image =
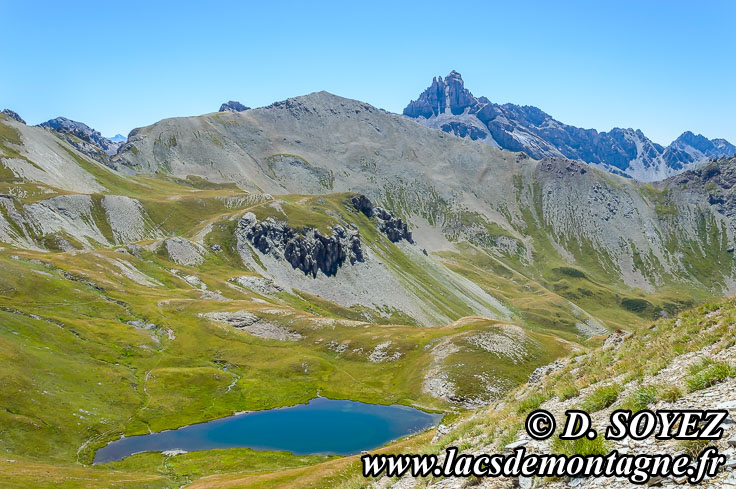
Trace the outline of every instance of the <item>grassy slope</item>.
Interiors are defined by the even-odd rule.
[[[541,383],[530,386],[525,385],[509,393],[496,407],[448,420],[454,422],[455,428],[435,443],[431,443],[431,434],[415,437],[384,449],[383,453],[437,453],[452,445],[464,449],[491,446],[490,450],[502,451],[505,445],[516,439],[527,413],[546,400],[556,396],[562,399],[578,396],[580,390],[587,388],[591,392],[584,398],[580,397],[579,404],[594,412],[617,398],[615,392],[607,393],[607,387],[597,388],[597,383],[623,376],[623,382],[636,384],[646,375],[654,375],[679,356],[709,347],[709,354],[714,355],[736,344],[736,297],[724,301],[708,303],[686,311],[676,318],[658,320],[633,332],[618,351],[594,349],[586,353],[580,353],[565,367],[544,378]],[[223,489],[228,488],[253,489],[267,487],[298,489],[304,488],[331,487],[338,489],[357,489],[370,483],[361,477],[359,460],[354,457],[341,459],[300,469],[256,476],[233,474],[202,479],[187,487],[194,489]],[[624,408],[642,409],[659,399],[673,401],[683,392],[666,385],[658,385],[651,388],[635,390],[631,398],[620,399]],[[709,374],[709,382],[717,382],[723,379],[723,375]],[[420,480],[417,487],[424,487],[437,479]],[[690,376],[694,381],[704,376],[703,372],[697,373],[693,371]],[[732,366],[729,371],[732,376],[736,370]],[[564,452],[568,447],[557,447]]]
[[[233,189],[186,187],[187,182],[153,182],[161,192],[141,192],[140,199],[163,234],[181,234],[191,237],[210,224],[206,242],[222,244],[225,249],[196,269],[176,268],[198,276],[211,289],[232,300],[225,303],[201,299],[200,292],[165,270],[174,266],[161,255],[147,252],[142,260],[110,251],[44,254],[6,250],[0,254],[3,319],[0,331],[0,355],[10,368],[3,370],[2,425],[12,427],[0,440],[0,448],[29,467],[49,464],[49,473],[71,487],[78,471],[90,470],[88,477],[99,478],[114,488],[116,478],[126,479],[131,487],[166,487],[218,472],[244,473],[314,464],[322,460],[275,453],[212,451],[169,460],[156,454],[141,455],[109,467],[83,469],[71,463],[91,461],[93,450],[123,433],[131,435],[172,428],[249,409],[263,409],[306,401],[317,394],[382,403],[405,403],[439,410],[448,406],[422,392],[422,373],[432,361],[424,347],[451,336],[461,344],[468,334],[496,329],[494,321],[476,320],[435,328],[416,328],[398,314],[381,324],[359,326],[338,320],[334,328],[316,327],[314,313],[331,318],[360,319],[364,311],[344,308],[305,294],[262,297],[229,288],[225,279],[244,273],[233,247],[234,218],[251,209],[261,218],[269,216],[285,219],[295,227],[314,226],[326,232],[334,223],[355,223],[366,243],[412,283],[431,283],[436,287],[422,289],[425,300],[438,303],[452,318],[469,314],[463,299],[407,260],[397,247],[377,233],[368,219],[345,208],[345,193],[322,197],[286,196],[279,200],[285,217],[277,207],[258,202]],[[473,396],[472,372],[482,371],[522,382],[533,368],[564,354],[567,347],[554,337],[580,340],[572,332],[573,317],[564,297],[476,247],[459,244],[460,253],[441,254],[450,268],[474,281],[517,311],[539,349],[527,363],[511,367],[507,360],[468,349],[446,360],[451,375],[464,395]],[[258,339],[224,328],[196,316],[202,311],[246,309],[301,332],[307,338],[296,345]],[[368,351],[388,338],[403,355],[400,362],[375,364],[356,354],[338,355],[326,346],[332,341]],[[595,290],[600,312],[605,313],[620,295],[584,274],[555,270],[561,280]],[[149,289],[124,277],[111,275],[110,259],[123,259],[163,285]],[[610,312],[612,326],[638,324],[647,321],[644,314]],[[155,323],[161,328],[154,334],[127,326],[126,321],[140,319]],[[63,277],[60,268],[87,279],[105,290]],[[273,306],[251,301],[254,297],[283,307],[283,315],[262,313]],[[222,197],[244,197],[238,205],[227,207]],[[177,335],[173,342],[162,332],[168,327]],[[19,487],[33,474],[15,478]],[[277,477],[289,479],[289,471]]]
[[[226,252],[212,257],[198,269],[177,268],[196,275],[210,288],[232,300],[223,303],[200,298],[200,292],[165,270],[173,265],[154,253],[147,253],[143,260],[111,251],[59,253],[36,253],[7,250],[0,252],[2,310],[0,314],[0,355],[6,368],[0,374],[4,388],[0,396],[2,424],[9,427],[0,439],[0,449],[11,457],[30,462],[56,464],[50,471],[64,479],[64,464],[91,461],[93,449],[122,434],[131,435],[167,429],[244,410],[268,408],[303,402],[317,394],[382,403],[403,403],[442,409],[443,403],[421,392],[422,372],[431,360],[424,347],[438,339],[496,328],[493,321],[481,320],[435,328],[420,328],[410,325],[337,322],[334,327],[317,327],[319,318],[284,305],[282,315],[260,311],[274,306],[252,301],[253,295],[230,289],[224,280],[238,273]],[[124,469],[153,467],[164,478],[144,481],[140,487],[165,486],[217,471],[261,470],[266,465],[285,467],[304,465],[319,460],[282,454],[252,453],[238,466],[232,453],[203,453],[190,465],[144,461],[121,464]],[[251,310],[272,321],[300,331],[307,338],[295,345],[263,340],[211,323],[197,316],[201,311]],[[389,338],[403,355],[400,361],[375,365],[359,354],[338,355],[326,346],[332,341],[368,351]],[[149,289],[115,273],[110,259],[125,260],[162,285]],[[551,338],[536,334],[535,340],[548,346],[523,367],[525,371],[564,353],[566,347]],[[503,372],[497,358],[488,355],[473,362],[472,369]],[[152,333],[125,324],[133,319],[156,323],[159,328]],[[300,298],[285,295],[268,299],[273,303],[298,304]],[[322,313],[340,318],[341,309],[333,304]],[[164,329],[172,329],[177,339],[169,340]],[[116,475],[110,472],[110,485]]]
[[[698,230],[698,242],[711,244],[706,248],[686,239],[672,223],[674,204],[668,200],[668,191],[645,186],[636,189],[656,208],[658,218],[667,232],[663,239],[670,254],[683,254],[683,263],[690,275],[686,277],[669,275],[650,257],[634,254],[634,267],[650,279],[655,273],[662,279],[653,294],[625,286],[610,256],[599,252],[595,245],[578,235],[567,236],[566,249],[572,254],[574,265],[561,256],[557,247],[550,238],[554,233],[552,227],[545,223],[539,185],[533,178],[526,183],[517,176],[512,191],[521,214],[515,219],[506,208],[495,209],[503,226],[457,203],[444,200],[436,189],[430,187],[417,190],[405,185],[388,185],[384,190],[388,206],[398,214],[406,217],[417,216],[442,229],[456,249],[437,252],[451,269],[467,277],[494,295],[505,300],[530,328],[550,332],[571,339],[578,335],[574,324],[580,321],[567,302],[571,302],[586,311],[611,329],[635,327],[662,316],[672,315],[686,308],[721,296],[725,284],[713,278],[722,276],[723,264],[733,260],[727,251],[725,231],[703,217]]]

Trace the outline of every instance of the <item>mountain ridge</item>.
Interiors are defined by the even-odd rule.
[[[701,164],[712,158],[734,156],[736,147],[724,139],[710,140],[687,130],[666,148],[648,139],[641,130],[617,128],[602,132],[592,129],[584,129],[562,123],[536,107],[494,103],[484,96],[476,98],[465,86],[461,75],[454,70],[446,77],[434,77],[432,83],[417,99],[410,102],[403,111],[404,115],[424,125],[463,137],[513,151],[523,151],[535,158],[562,157],[580,160],[610,172],[644,181],[660,180]]]
[[[545,226],[545,242],[551,237],[550,250],[569,261],[587,260],[581,250],[592,245],[603,269],[611,270],[607,260],[614,262],[615,276],[633,286],[653,291],[664,276],[684,272],[685,261],[666,251],[688,235],[693,238],[699,232],[695,207],[709,199],[703,186],[697,199],[668,181],[656,183],[656,190],[634,180],[619,181],[584,164],[561,158],[534,160],[525,155],[453,137],[416,125],[411,119],[392,114],[359,101],[347,99],[324,92],[317,92],[237,114],[219,113],[187,118],[168,119],[137,130],[113,160],[118,167],[143,174],[167,173],[181,179],[193,175],[216,182],[236,182],[241,188],[279,194],[320,194],[332,192],[357,192],[407,218],[415,230],[432,222],[446,233],[487,243],[495,252],[528,262],[538,246],[528,243],[530,226]],[[731,224],[714,222],[705,225],[721,232],[734,233]],[[637,264],[641,253],[653,260],[647,265]],[[481,222],[498,230],[490,233],[477,225]],[[620,239],[632,243],[622,252]],[[670,218],[679,222],[680,230],[671,227]]]
[[[98,131],[81,122],[71,120],[65,117],[58,117],[39,124],[38,126],[54,133],[65,140],[79,151],[104,164],[108,164],[111,157],[115,155],[125,140],[120,134],[111,139],[105,137]]]

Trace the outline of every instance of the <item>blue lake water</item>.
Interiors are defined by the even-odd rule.
[[[258,450],[275,450],[288,451],[298,455],[350,455],[379,447],[387,442],[405,435],[423,431],[439,423],[442,414],[429,413],[410,407],[395,405],[376,405],[352,401],[317,398],[307,403],[289,407],[246,413],[163,432],[124,438],[112,442],[95,453],[94,463],[103,463],[120,460],[130,455],[141,452],[175,450],[194,451],[221,448],[248,447]]]

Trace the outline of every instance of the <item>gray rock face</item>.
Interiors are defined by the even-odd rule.
[[[478,100],[468,90],[464,88],[464,83],[460,74],[453,70],[444,80],[441,76],[433,78],[431,86],[424,91],[416,101],[412,101],[404,110],[403,114],[413,118],[421,117],[428,118],[442,114],[449,110],[453,114],[458,115],[462,113],[467,109],[478,105]]]
[[[237,101],[230,101],[223,103],[220,107],[219,112],[242,112],[250,109],[251,108],[244,105]]]
[[[249,242],[259,251],[265,254],[270,253],[287,261],[292,267],[315,277],[320,270],[327,276],[335,275],[339,267],[346,261],[351,264],[364,261],[364,254],[358,232],[338,226],[333,227],[333,235],[325,236],[315,229],[305,228],[299,232],[283,222],[269,218],[259,222],[254,214],[249,212],[240,219],[236,233]]]
[[[241,276],[230,279],[229,280],[258,293],[264,295],[272,295],[285,290],[278,285],[272,280],[267,278],[255,276]]]
[[[19,122],[23,124],[27,124],[26,123],[19,115],[19,114],[12,110],[8,109],[3,109],[2,113]]]
[[[695,197],[706,195],[708,204],[720,214],[728,218],[732,229],[736,232],[736,165],[733,159],[721,159],[710,163],[697,169],[685,172],[663,182],[681,188]]]
[[[54,131],[62,137],[79,151],[103,163],[108,163],[111,156],[115,155],[123,144],[122,142],[115,142],[104,137],[97,131],[91,128],[85,124],[62,117],[59,117],[40,124],[41,127]]]
[[[382,232],[393,242],[398,242],[402,240],[406,240],[410,243],[414,244],[412,234],[408,229],[407,224],[400,218],[395,217],[391,212],[381,207],[374,207],[371,201],[363,195],[359,195],[350,199],[355,209],[361,212],[368,217],[375,217],[377,222],[377,228]]]
[[[372,217],[373,213],[373,205],[371,201],[364,195],[359,195],[352,198],[351,202],[354,208],[368,217]]]
[[[701,135],[685,132],[667,148],[652,142],[639,130],[615,128],[608,132],[599,132],[594,129],[583,129],[561,123],[536,107],[493,103],[485,97],[476,98],[465,88],[460,74],[453,71],[446,77],[433,78],[431,86],[404,109],[403,114],[427,126],[462,137],[483,142],[513,151],[522,151],[537,159],[548,157],[564,157],[590,163],[613,173],[647,181],[660,180],[691,168],[711,158],[734,156],[736,147],[723,139],[710,140]]]

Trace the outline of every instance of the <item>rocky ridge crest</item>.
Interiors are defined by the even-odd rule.
[[[58,117],[40,124],[40,127],[53,131],[82,153],[96,160],[106,164],[109,164],[109,158],[115,155],[124,143],[120,141],[116,142],[106,138],[97,131],[83,123],[75,121],[62,117]]]
[[[710,139],[687,131],[667,147],[654,143],[639,130],[619,128],[606,132],[580,128],[562,123],[536,107],[511,104],[495,104],[485,97],[475,97],[466,89],[460,73],[453,71],[446,77],[434,77],[430,86],[404,109],[403,114],[424,125],[449,133],[513,151],[522,151],[536,159],[548,157],[562,157],[583,161],[613,173],[646,181],[660,180],[697,166],[712,158],[734,156],[736,147],[724,139]]]
[[[21,124],[26,124],[25,120],[22,119],[19,114],[12,110],[8,109],[3,109],[2,112],[4,114],[18,122],[23,123]]]

